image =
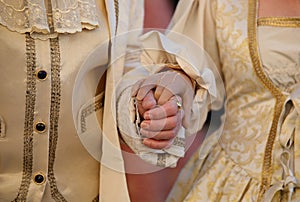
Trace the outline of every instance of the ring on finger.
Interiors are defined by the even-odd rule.
[[[176,103],[178,110],[179,111],[180,111],[182,107],[182,104],[177,100],[176,99]]]
[[[177,96],[176,95],[171,98],[173,100],[173,102],[174,100],[177,106],[178,111],[180,111],[182,108],[182,104],[179,100]]]

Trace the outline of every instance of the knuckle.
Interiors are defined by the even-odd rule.
[[[170,129],[171,128],[175,128],[177,125],[177,118],[172,118],[168,121],[170,121],[169,124]]]

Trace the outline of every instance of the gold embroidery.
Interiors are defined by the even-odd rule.
[[[36,62],[35,41],[31,38],[29,32],[26,35],[26,63],[27,69],[26,92],[25,115],[24,131],[24,135],[23,158],[23,170],[22,179],[18,194],[14,200],[15,202],[20,201],[26,201],[27,196],[30,183],[32,174],[33,160],[33,129],[34,115],[36,95],[36,82],[35,78]]]
[[[0,138],[4,138],[6,134],[6,130],[4,121],[2,117],[0,115]]]
[[[116,21],[115,34],[116,36],[117,32],[119,21],[119,1],[118,0],[114,0],[115,13]]]
[[[50,186],[51,195],[54,200],[61,202],[65,202],[66,200],[58,190],[54,173],[54,165],[56,149],[58,138],[58,126],[60,106],[61,92],[60,68],[60,54],[59,37],[50,38],[50,44],[51,66],[51,98],[50,113],[49,136],[49,145],[48,174],[48,178]],[[50,28],[50,33],[53,33],[54,27],[53,22],[53,18],[51,1],[48,1],[47,10],[48,23]]]
[[[180,147],[184,147],[185,145],[185,139],[183,138],[176,137],[174,140],[173,145],[179,146]]]
[[[103,96],[102,99],[98,100],[95,102],[89,105],[82,110],[81,117],[81,132],[83,133],[87,130],[86,127],[86,117],[87,117],[94,112],[95,112],[101,109],[103,105]]]
[[[271,90],[270,91],[276,99],[276,104],[275,106],[273,120],[269,134],[266,145],[264,157],[262,171],[262,182],[258,198],[258,201],[261,201],[262,197],[266,190],[271,184],[272,172],[272,157],[273,147],[276,135],[279,118],[284,103],[285,97],[280,91],[279,89],[275,87],[265,74],[262,68],[262,66],[258,51],[258,47],[256,35],[257,31],[257,6],[258,0],[250,0],[249,3],[248,24],[249,49],[254,69],[256,74],[267,89]]]
[[[50,38],[51,58],[51,98],[50,113],[49,136],[49,151],[48,174],[48,179],[50,184],[51,194],[53,198],[57,201],[67,201],[58,190],[56,183],[56,180],[54,174],[54,167],[55,155],[58,138],[58,126],[60,106],[61,94],[60,68],[60,55],[59,38]]]
[[[163,154],[158,154],[157,161],[157,165],[163,167],[167,166],[166,165],[166,155],[168,154],[165,153],[161,153]]]
[[[261,17],[263,18],[259,18],[257,24],[258,22],[258,26],[265,26],[282,27],[289,27],[293,28],[300,27],[300,18],[281,17],[280,17]]]

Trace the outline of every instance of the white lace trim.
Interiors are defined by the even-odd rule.
[[[34,33],[34,32],[38,33],[49,34],[50,32],[50,26],[47,19],[46,5],[44,0],[0,0],[0,24],[1,24],[9,28],[10,30],[15,31],[22,33],[29,32]],[[55,33],[73,33],[78,32],[83,30],[81,29],[93,29],[99,26],[96,4],[94,0],[51,0],[52,10],[52,20]]]

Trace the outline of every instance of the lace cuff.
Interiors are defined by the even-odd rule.
[[[50,27],[54,26],[54,33],[73,33],[78,32],[83,30],[81,29],[93,29],[99,26],[96,4],[94,0],[63,0],[57,1],[51,0],[52,10],[47,12],[47,5],[45,5],[44,1],[40,0],[24,1],[26,0],[0,0],[0,23],[8,28],[8,29],[22,33],[29,32],[33,33],[46,34],[50,34]],[[48,18],[48,17],[52,15],[52,19],[49,25]]]

